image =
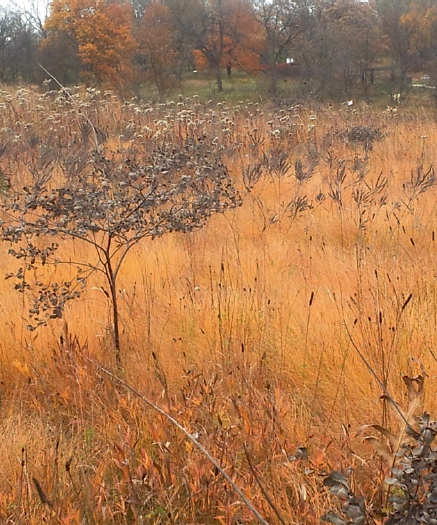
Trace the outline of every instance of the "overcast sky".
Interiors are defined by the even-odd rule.
[[[48,7],[50,3],[50,0],[0,0],[0,11],[9,8],[14,11],[22,11],[28,14],[31,20],[33,25],[39,30],[41,29],[48,12]]]
[[[29,10],[34,10],[44,11],[50,0],[0,0],[0,8],[4,9],[10,7],[18,6],[19,8],[23,8]]]

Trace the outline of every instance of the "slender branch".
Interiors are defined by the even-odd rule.
[[[88,243],[95,247],[96,249],[100,249],[104,254],[104,249],[100,246],[98,242],[93,240],[89,238],[75,233],[72,230],[58,229],[58,233],[60,233],[80,240]]]
[[[55,266],[63,264],[77,266],[82,266],[86,268],[92,272],[93,271],[101,272],[101,273],[105,274],[105,271],[97,266],[89,263],[84,263],[73,261],[59,261],[55,262],[45,262],[46,266],[51,266],[49,265]]]
[[[120,269],[125,258],[132,247],[139,242],[140,239],[137,240],[132,242],[130,240],[126,243],[125,248],[122,254],[117,262],[116,266],[113,272],[114,279],[116,279],[118,275]]]
[[[137,235],[128,240],[125,241],[125,243],[116,248],[110,256],[111,261],[117,253],[121,250],[124,245],[126,248],[120,257],[117,263],[113,272],[114,278],[117,278],[118,273],[124,260],[131,248],[137,244],[143,239],[148,236],[152,235],[150,231],[148,230],[139,235]],[[158,227],[165,223],[165,219],[162,219],[159,223],[154,226]]]
[[[286,525],[284,520],[269,495],[266,491],[259,478],[255,469],[251,458],[248,451],[245,443],[243,443],[245,454],[247,459],[252,473],[258,485],[266,500],[273,510],[277,516],[282,525]]]
[[[103,258],[102,257],[102,252],[105,253],[103,249],[101,247],[103,243],[104,239],[104,235],[102,240],[100,243],[96,240],[95,239],[95,233],[93,233],[93,239],[94,247],[95,247],[98,258],[99,261],[102,266],[105,267],[105,263]],[[102,272],[106,275],[106,270]]]
[[[136,206],[119,222],[118,227],[119,228],[134,214],[140,209],[150,196],[154,195],[156,190],[156,186],[151,188],[149,192],[146,196],[142,195],[142,192],[139,193],[143,196],[143,200]]]
[[[269,525],[268,523],[254,506],[243,493],[241,490],[205,447],[186,430],[178,421],[156,404],[152,402],[130,385],[107,370],[90,358],[85,358],[110,378],[112,382],[118,383],[134,394],[139,398],[147,405],[163,416],[184,434],[187,439],[206,457],[223,476],[232,488],[256,518],[261,525]]]

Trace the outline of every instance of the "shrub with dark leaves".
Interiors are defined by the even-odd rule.
[[[392,487],[391,494],[388,500],[392,508],[389,518],[385,524],[390,525],[417,525],[424,524],[437,525],[437,448],[432,447],[437,431],[437,422],[430,419],[429,414],[426,413],[417,418],[418,432],[409,432],[412,436],[411,442],[403,445],[399,453],[399,462],[391,470],[391,477],[384,481]]]
[[[15,278],[17,291],[34,290],[34,301],[29,311],[30,319],[28,327],[31,331],[37,326],[46,324],[48,320],[62,317],[66,302],[79,296],[88,277],[95,272],[100,272],[106,279],[108,285],[107,296],[111,299],[116,355],[120,359],[120,348],[116,280],[123,262],[130,249],[146,237],[153,239],[169,232],[188,233],[203,227],[210,216],[240,205],[241,200],[233,185],[227,169],[216,152],[211,151],[204,142],[190,139],[180,146],[167,143],[157,144],[146,154],[136,151],[128,158],[100,149],[92,151],[80,150],[80,164],[74,154],[57,160],[62,170],[57,170],[54,160],[46,170],[35,171],[34,180],[21,190],[16,190],[11,197],[6,196],[1,205],[4,220],[1,224],[1,239],[12,244],[9,253],[24,264],[16,271],[6,277]],[[65,282],[46,284],[39,281],[31,282],[29,272],[47,264],[59,264],[61,261],[78,269],[76,277]],[[82,242],[95,250],[95,260],[62,261],[57,255],[60,243],[67,238]]]
[[[346,476],[339,472],[333,472],[325,478],[324,485],[341,503],[339,510],[335,512],[331,510],[324,515],[322,519],[335,525],[375,523],[375,517],[385,516],[384,525],[437,525],[437,447],[433,447],[437,431],[437,421],[432,419],[427,413],[417,417],[413,414],[423,390],[424,376],[413,378],[405,376],[404,381],[408,388],[410,403],[407,411],[403,412],[393,399],[388,399],[397,412],[404,425],[398,435],[393,434],[385,428],[378,425],[367,425],[363,428],[372,428],[377,430],[389,441],[390,449],[373,436],[366,438],[388,463],[389,476],[383,482],[387,486],[386,495],[379,507],[367,505],[364,498],[355,495]]]

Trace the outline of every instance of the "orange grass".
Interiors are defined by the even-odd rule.
[[[236,107],[185,99],[157,106],[136,100],[123,104],[111,94],[79,89],[71,91],[78,105],[107,136],[106,150],[129,156],[129,144],[179,140],[203,132],[228,166],[243,198],[243,207],[212,218],[204,229],[189,235],[176,234],[141,243],[127,258],[118,282],[121,305],[124,379],[165,407],[210,450],[271,523],[279,522],[256,482],[243,449],[245,445],[266,488],[287,523],[315,523],[331,503],[322,484],[321,473],[355,466],[356,482],[370,500],[380,491],[384,472],[371,450],[354,435],[361,424],[387,423],[380,388],[357,353],[355,344],[397,401],[403,402],[402,375],[417,373],[422,365],[429,377],[423,407],[435,414],[437,410],[432,384],[437,371],[434,349],[437,335],[436,244],[436,185],[413,197],[409,177],[421,164],[425,173],[434,162],[437,127],[433,116],[340,107],[263,106],[243,101]],[[253,523],[253,519],[203,457],[159,416],[96,370],[87,357],[114,367],[110,310],[102,281],[92,278],[82,299],[70,304],[63,320],[29,333],[26,329],[26,306],[30,299],[15,292],[10,281],[0,281],[0,372],[1,432],[0,517],[14,524],[65,523]],[[6,199],[27,180],[47,146],[65,156],[79,144],[88,148],[76,107],[61,93],[26,89],[0,93],[0,144],[7,145],[0,167],[12,184]],[[368,126],[383,132],[370,148],[347,139],[352,128]],[[62,242],[63,258],[93,260],[96,255],[77,243]],[[387,187],[360,206],[353,198],[354,190],[368,191],[381,175],[387,178]],[[307,168],[312,156],[318,160],[311,178],[300,185],[294,175],[296,158]],[[243,180],[243,170],[265,160],[261,177],[248,191]],[[0,267],[5,275],[16,263],[5,244],[0,245]],[[290,218],[290,205],[305,195],[312,206]],[[288,167],[283,173],[274,172],[272,161],[284,152]],[[298,445],[308,446],[309,461],[292,459]],[[72,270],[60,265],[48,276],[54,281]],[[342,191],[341,204],[329,196],[335,187]],[[344,166],[346,178],[338,184],[338,172]]]

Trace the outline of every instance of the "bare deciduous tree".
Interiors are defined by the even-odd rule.
[[[285,1],[279,0],[272,1],[264,0],[258,0],[254,5],[253,13],[262,31],[265,44],[261,56],[262,60],[267,66],[267,72],[270,78],[269,92],[274,96],[277,90],[278,74],[277,65],[281,60],[285,61],[290,50],[291,45],[298,37],[304,29],[303,21],[308,10],[308,7],[300,2]]]
[[[4,10],[0,15],[0,80],[4,82],[16,82],[21,79],[26,80],[32,80],[36,69],[35,63],[38,47],[38,37],[33,27],[29,24],[21,13],[17,11],[10,11]]]

